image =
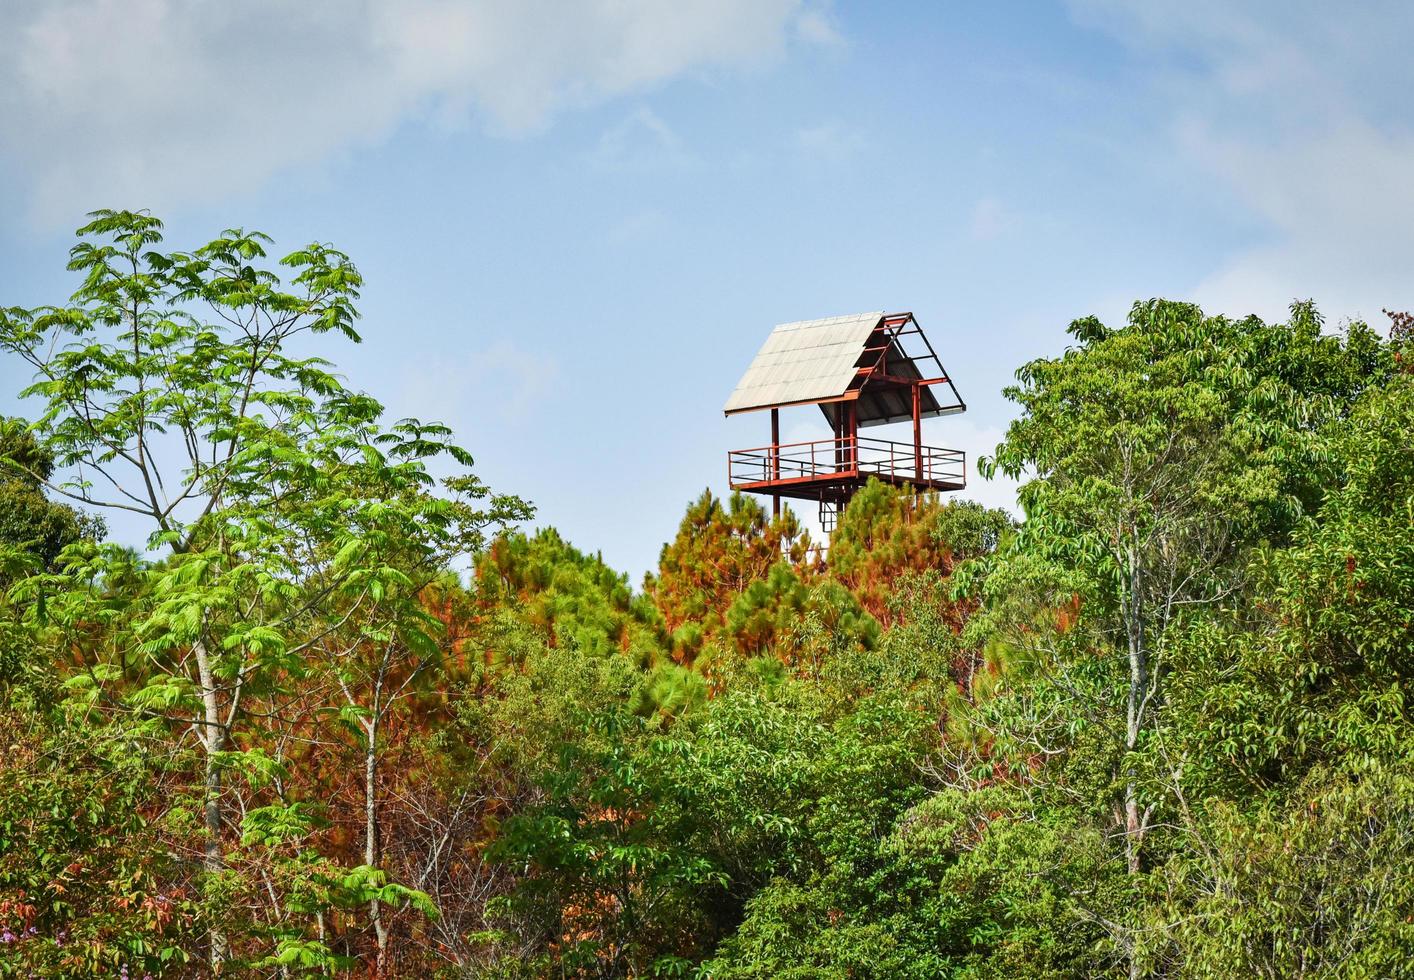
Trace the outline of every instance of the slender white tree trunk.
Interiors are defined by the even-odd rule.
[[[377,720],[376,715],[365,725],[366,744],[365,758],[365,864],[377,868],[381,863],[377,800]],[[382,903],[375,897],[370,900],[370,920],[374,930],[377,945],[376,964],[376,975],[382,977],[386,971],[389,934],[382,916]]]
[[[204,805],[204,840],[203,870],[209,874],[219,874],[225,867],[221,837],[223,824],[221,797],[222,779],[218,755],[226,748],[227,732],[220,715],[219,695],[208,649],[203,639],[198,639],[192,648],[197,662],[203,705],[203,716],[200,728],[200,741],[205,752]],[[213,922],[210,931],[209,959],[213,974],[221,974],[229,954],[228,941],[223,930]]]
[[[1124,613],[1129,666],[1129,677],[1126,701],[1126,751],[1124,801],[1126,856],[1129,873],[1134,874],[1140,870],[1139,854],[1144,828],[1138,797],[1137,777],[1132,756],[1138,747],[1142,725],[1142,713],[1149,680],[1141,598],[1142,572],[1139,556],[1132,551],[1128,556],[1129,572],[1128,595],[1124,605]]]
[[[1133,755],[1138,749],[1143,722],[1143,715],[1149,684],[1149,667],[1144,624],[1145,608],[1141,597],[1144,584],[1144,569],[1137,545],[1131,544],[1125,557],[1128,570],[1127,593],[1123,598],[1121,610],[1125,628],[1129,673],[1126,697],[1126,720],[1123,809],[1126,866],[1129,874],[1136,875],[1141,871],[1140,852],[1148,815],[1141,811],[1138,788],[1138,775]],[[1129,980],[1139,980],[1143,973],[1137,949],[1137,935],[1131,934],[1126,945]]]

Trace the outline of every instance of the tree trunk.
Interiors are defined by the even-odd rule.
[[[377,804],[377,722],[375,718],[364,727],[367,740],[365,754],[365,864],[377,869],[381,862]],[[384,976],[387,964],[388,930],[382,918],[380,901],[377,897],[370,899],[370,920],[374,930],[377,947],[375,976]]]
[[[192,647],[197,663],[203,703],[203,717],[200,729],[200,741],[205,752],[204,807],[204,828],[205,832],[203,870],[209,875],[219,874],[225,867],[221,837],[223,826],[221,799],[222,779],[218,755],[226,748],[226,730],[221,720],[219,697],[209,653],[204,640],[198,639]],[[213,922],[210,929],[209,959],[212,972],[220,976],[229,955],[228,942],[223,930]]]
[[[1139,851],[1144,829],[1138,799],[1137,777],[1132,756],[1137,749],[1141,729],[1143,704],[1148,684],[1148,668],[1143,625],[1141,599],[1142,574],[1138,557],[1132,550],[1129,556],[1129,594],[1124,606],[1129,665],[1129,679],[1126,703],[1126,748],[1124,802],[1125,843],[1128,872],[1135,875],[1140,869]]]

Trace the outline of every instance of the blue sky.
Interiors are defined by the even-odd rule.
[[[721,417],[721,405],[773,323],[873,309],[914,310],[971,408],[967,415],[926,423],[928,443],[987,453],[1012,415],[1000,392],[1022,361],[1062,350],[1068,321],[1090,313],[1117,320],[1137,297],[1193,298],[1215,313],[1279,315],[1291,298],[1314,296],[1332,323],[1414,305],[1408,267],[1414,220],[1409,42],[1414,15],[1400,5],[1176,3],[852,4],[773,0],[586,2],[451,0],[218,4],[201,0],[13,0],[0,9],[0,304],[57,302],[73,288],[63,266],[72,231],[92,207],[147,207],[165,218],[173,247],[194,246],[230,224],[265,230],[286,250],[318,238],[351,253],[366,277],[362,346],[332,342],[324,353],[394,413],[449,421],[491,485],[535,501],[541,518],[638,579],[702,488],[723,491],[725,451],[766,441],[764,416]],[[819,416],[802,409],[782,419],[788,435],[822,432]],[[2,363],[6,411],[24,411],[10,396],[28,378],[16,363]],[[1011,501],[1012,487],[977,483],[967,494],[993,504]]]

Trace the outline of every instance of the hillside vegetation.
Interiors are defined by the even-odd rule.
[[[1414,338],[1400,316],[1386,337],[1358,322],[1330,331],[1310,304],[1295,304],[1285,324],[1212,316],[1184,302],[1140,301],[1122,326],[1075,320],[1064,355],[1021,365],[1008,392],[1018,417],[983,468],[1022,478],[1022,520],[969,503],[906,495],[873,482],[849,503],[823,560],[791,513],[774,520],[751,498],[701,494],[640,587],[551,528],[523,531],[533,507],[476,479],[472,459],[441,424],[392,419],[323,359],[356,339],[359,272],[341,252],[313,245],[272,263],[264,236],[233,229],[192,252],[165,251],[159,221],[140,213],[97,212],[71,253],[79,288],[67,305],[0,312],[0,346],[33,369],[29,416],[0,432],[0,977],[642,977],[757,978],[1378,977],[1405,975],[1414,956],[1414,737],[1406,691],[1414,664]],[[144,524],[145,550],[108,539],[103,516]]]

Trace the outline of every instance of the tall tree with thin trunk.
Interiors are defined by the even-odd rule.
[[[1170,779],[1148,748],[1163,723],[1171,646],[1187,621],[1215,608],[1240,587],[1252,547],[1282,539],[1319,501],[1328,474],[1320,432],[1343,415],[1373,377],[1378,340],[1359,324],[1344,338],[1323,334],[1313,308],[1297,303],[1289,325],[1206,316],[1193,305],[1155,301],[1136,305],[1126,328],[1111,331],[1092,318],[1075,322],[1069,330],[1079,343],[1060,357],[1036,360],[1023,367],[1008,394],[1023,410],[984,469],[1030,480],[1019,493],[1027,519],[998,556],[987,583],[988,613],[973,623],[973,636],[1003,637],[1008,645],[1021,723],[999,725],[1027,764],[1062,765],[1077,736],[1109,746],[1108,784],[1085,788],[1107,801],[1130,875],[1144,869],[1144,840],[1167,805]],[[1116,937],[1138,971],[1132,935]],[[1072,776],[1071,792],[1084,792],[1075,781],[1098,778],[1092,769]]]
[[[379,551],[379,542],[396,541],[399,555],[444,562],[487,518],[478,505],[489,493],[469,475],[445,480],[447,494],[438,494],[427,464],[440,458],[468,467],[472,461],[443,428],[407,420],[385,426],[378,402],[345,386],[319,357],[297,355],[294,346],[332,332],[354,341],[360,275],[346,255],[317,243],[281,258],[288,281],[266,259],[267,236],[235,229],[190,252],[162,251],[162,222],[146,213],[100,210],[80,232],[68,267],[84,277],[68,305],[0,311],[0,348],[30,364],[37,380],[24,392],[43,404],[33,432],[57,468],[27,474],[55,496],[115,515],[115,527],[147,535],[145,555],[113,545],[70,549],[61,573],[34,584],[33,614],[73,648],[91,652],[78,685],[96,705],[168,723],[191,738],[200,754],[201,860],[211,898],[208,957],[219,973],[233,952],[220,916],[237,816],[227,808],[227,773],[266,764],[241,734],[248,725],[278,723],[282,697],[309,672],[312,651],[347,623],[366,618],[409,580],[402,566]],[[492,498],[492,510],[523,511],[513,498]],[[258,720],[248,710],[256,698],[264,707]]]

